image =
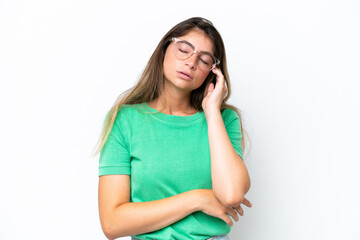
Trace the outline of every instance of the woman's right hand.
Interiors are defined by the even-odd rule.
[[[228,214],[236,221],[240,220],[239,219],[238,213],[243,216],[243,211],[241,207],[242,206],[232,207],[227,207],[225,206],[221,203],[219,201],[216,197],[212,189],[198,189],[199,191],[200,199],[198,209],[206,214],[216,217],[220,218],[221,219],[231,226],[233,226],[233,222],[229,216],[226,214]],[[245,197],[243,202],[247,207],[251,207],[252,205]]]

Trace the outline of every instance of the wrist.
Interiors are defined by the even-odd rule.
[[[205,110],[204,111],[206,117],[210,117],[214,115],[218,115],[222,113],[221,112],[219,108],[208,108]]]
[[[203,192],[202,194],[203,189],[195,189],[190,191],[191,195],[192,193],[192,210],[193,212],[200,211],[202,210],[203,202]]]

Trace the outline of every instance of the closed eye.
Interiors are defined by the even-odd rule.
[[[188,53],[188,51],[181,49],[177,49],[181,52],[184,53]]]
[[[199,58],[201,62],[202,62],[207,65],[211,65],[209,63],[200,58]]]

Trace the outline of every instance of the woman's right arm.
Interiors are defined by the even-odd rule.
[[[239,219],[236,211],[232,209],[224,207],[215,197],[211,189],[197,189],[186,192],[167,198],[159,200],[146,202],[130,202],[130,175],[105,175],[99,177],[99,212],[101,224],[104,233],[108,239],[113,239],[121,237],[141,234],[158,230],[167,226],[179,220],[196,211],[202,211],[210,215],[221,218],[230,225],[233,225],[232,221],[226,213],[230,214],[235,220]]]

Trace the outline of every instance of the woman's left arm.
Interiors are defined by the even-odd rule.
[[[202,103],[208,126],[208,134],[210,151],[211,163],[212,188],[215,195],[222,204],[229,207],[239,206],[243,202],[245,194],[247,193],[250,187],[250,178],[246,167],[243,161],[233,147],[228,135],[221,115],[220,108],[223,99],[227,91],[222,73],[219,69],[215,68],[213,71],[216,76],[216,82],[215,89],[212,82],[207,89],[207,93]]]

